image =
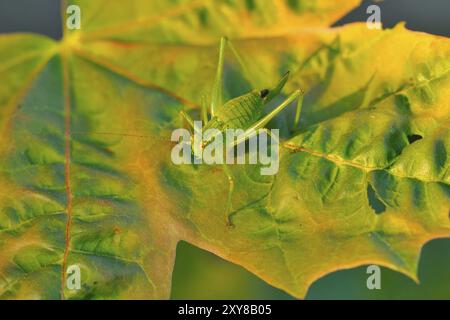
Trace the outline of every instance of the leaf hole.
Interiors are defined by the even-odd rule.
[[[416,134],[410,134],[412,135],[408,135],[407,138],[409,142],[409,144],[411,144],[419,140],[420,140],[424,138],[420,135]]]
[[[371,185],[372,184],[368,184],[367,191],[368,198],[369,204],[373,210],[374,210],[377,215],[382,214],[386,209],[386,205],[380,200],[375,191]]]

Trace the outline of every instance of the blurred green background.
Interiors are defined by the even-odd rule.
[[[381,290],[367,290],[366,281],[369,276],[366,272],[367,266],[334,272],[318,280],[311,287],[305,299],[450,299],[450,239],[438,239],[430,242],[423,248],[419,268],[419,274],[420,284],[416,284],[413,280],[401,274],[381,267]],[[244,269],[226,261],[210,253],[197,248],[181,241],[177,250],[177,256],[173,278],[172,299],[294,299],[289,295],[269,285]]]
[[[423,249],[419,269],[420,285],[403,275],[385,268],[381,272],[381,290],[369,290],[366,286],[367,277],[366,266],[332,273],[315,282],[310,288],[306,299],[450,299],[450,239],[437,239],[427,244]],[[182,241],[178,247],[173,280],[172,299],[294,299],[290,295],[269,285],[244,269],[221,259],[210,253],[192,246]],[[61,30],[59,0],[0,0],[0,33],[20,31],[42,33],[54,38],[61,38]],[[389,0],[377,3],[381,8],[384,27],[391,27],[400,21],[407,21],[407,28],[450,37],[449,0]],[[375,1],[366,1],[334,24],[339,25],[355,21],[364,21],[367,17],[365,9]]]

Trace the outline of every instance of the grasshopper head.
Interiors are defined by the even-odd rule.
[[[275,87],[271,89],[264,89],[259,92],[260,97],[264,100],[264,104],[269,102],[278,95],[280,94],[280,93],[287,81],[289,76],[289,71],[287,71]]]

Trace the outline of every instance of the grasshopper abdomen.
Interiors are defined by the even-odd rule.
[[[229,101],[222,105],[217,111],[214,117],[208,123],[205,127],[205,129],[214,128],[223,131],[228,128],[233,129],[247,129],[257,121],[261,116],[264,105],[264,99],[259,91],[253,91],[243,95]]]

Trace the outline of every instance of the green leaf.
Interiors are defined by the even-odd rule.
[[[176,245],[182,239],[243,266],[269,283],[302,298],[311,283],[328,272],[369,263],[387,266],[415,278],[421,246],[431,239],[450,236],[449,208],[450,204],[449,150],[450,46],[448,39],[408,31],[401,26],[385,31],[368,30],[364,23],[333,29],[324,28],[355,5],[357,1],[313,1],[305,7],[294,1],[186,1],[170,2],[136,0],[102,6],[99,2],[79,1],[83,17],[81,31],[68,32],[60,43],[32,35],[9,35],[0,37],[0,78],[5,85],[0,89],[0,191],[0,297],[5,298],[168,298]],[[258,165],[230,166],[237,185],[233,194],[233,229],[226,227],[224,207],[229,186],[221,166],[175,166],[170,159],[170,131],[182,125],[177,113],[183,108],[197,108],[201,95],[210,91],[217,61],[218,39],[222,34],[231,37],[250,70],[245,75],[227,55],[226,96],[233,97],[252,87],[272,86],[288,68],[293,74],[284,94],[300,87],[307,93],[299,132],[287,137],[290,115],[285,114],[271,124],[285,132],[278,175],[261,177]],[[81,290],[73,291],[65,288],[66,267],[77,264],[81,270]]]

